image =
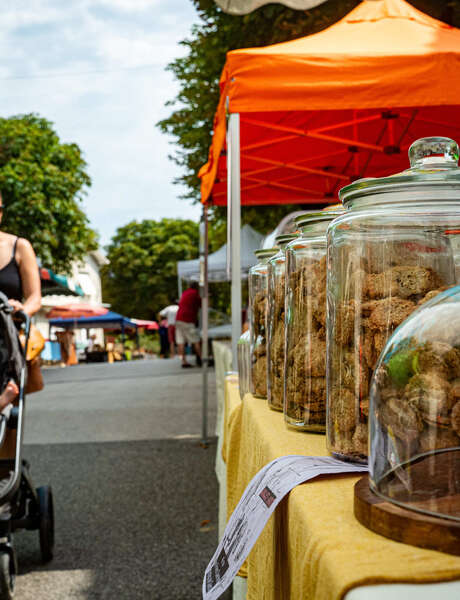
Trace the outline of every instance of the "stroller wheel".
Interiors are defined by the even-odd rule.
[[[16,573],[16,566],[14,556],[9,552],[0,550],[0,600],[11,600],[14,596],[14,592]]]
[[[54,509],[53,496],[51,486],[43,486],[37,489],[37,493],[39,502],[39,533],[41,556],[44,563],[48,562],[53,559],[54,541]]]

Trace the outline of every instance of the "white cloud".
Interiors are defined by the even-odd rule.
[[[198,218],[200,210],[177,198],[184,191],[171,183],[179,174],[178,168],[166,158],[172,149],[167,138],[156,129],[155,123],[169,113],[163,104],[178,91],[170,74],[163,70],[167,63],[185,50],[177,43],[188,35],[196,16],[190,0],[66,0],[11,0],[3,6],[0,24],[0,79],[0,115],[5,116],[28,112],[37,112],[54,122],[58,133],[64,141],[76,141],[84,151],[93,183],[85,203],[92,225],[101,232],[103,244],[107,243],[116,228],[132,219],[174,217]],[[26,77],[22,79],[3,79],[6,77]],[[42,75],[49,78],[27,78]]]
[[[167,4],[167,0],[100,0],[100,4],[106,6],[110,8],[116,8],[128,12],[149,9],[161,10],[163,4],[163,8]]]

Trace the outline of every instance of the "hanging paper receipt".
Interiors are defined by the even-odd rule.
[[[269,518],[281,500],[296,486],[320,475],[327,475],[366,472],[368,466],[342,462],[331,457],[313,457],[292,455],[278,458],[268,464],[252,479],[228,522],[222,539],[205,572],[202,590],[204,600],[215,600],[229,587],[258,538]]]

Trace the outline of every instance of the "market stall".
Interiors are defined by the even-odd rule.
[[[138,326],[135,321],[121,315],[112,311],[107,311],[106,313],[99,316],[68,318],[53,318],[49,320],[50,327],[57,327],[65,329],[92,328],[99,328],[117,330],[123,332],[128,329],[137,329]]]
[[[339,190],[344,209],[304,214],[296,219],[300,234],[277,236],[277,253],[258,252],[259,264],[250,271],[251,344],[249,358],[239,352],[239,373],[251,370],[254,395],[246,393],[241,401],[244,382],[227,379],[222,455],[226,465],[227,518],[244,495],[249,521],[261,495],[251,488],[249,499],[244,492],[251,479],[275,458],[297,455],[308,457],[329,456],[370,471],[360,482],[356,476],[328,476],[294,489],[266,526],[239,575],[248,578],[248,598],[341,598],[352,588],[378,582],[410,582],[416,585],[433,581],[460,580],[460,318],[459,252],[460,218],[460,149],[455,141],[438,136],[415,141],[409,149],[410,167],[402,173],[359,181]],[[431,589],[430,593],[454,599],[460,590],[458,582]],[[384,589],[385,597],[406,598],[408,588]],[[366,590],[367,598],[379,597],[379,588]],[[277,483],[285,477],[280,463],[276,475]],[[232,540],[232,528],[224,533],[223,540]],[[413,590],[419,598],[427,588]],[[244,334],[237,347],[243,349]]]
[[[277,238],[278,253],[267,260],[264,285],[254,286],[251,350],[252,369],[265,366],[267,386],[258,399],[248,393],[241,404],[238,389],[228,382],[222,452],[226,465],[227,515],[231,513],[251,478],[273,459],[285,455],[326,456],[370,466],[370,473],[354,491],[355,477],[324,478],[294,489],[267,525],[240,574],[248,577],[248,598],[378,598],[379,588],[367,588],[364,596],[351,588],[382,582],[420,583],[460,580],[458,458],[460,447],[460,347],[457,324],[452,331],[448,320],[427,339],[421,336],[424,305],[458,303],[460,262],[459,148],[455,142],[442,136],[457,137],[460,108],[447,82],[460,61],[460,32],[420,13],[401,0],[366,1],[336,25],[323,32],[288,44],[229,53],[222,79],[222,93],[208,165],[201,170],[203,201],[225,204],[228,198],[230,229],[233,235],[232,257],[233,365],[239,336],[239,205],[296,202],[304,204],[335,203],[338,190],[345,209],[339,215],[307,214],[297,220],[301,234],[294,239]],[[458,583],[442,583],[428,593],[453,599],[459,592]],[[385,597],[406,598],[409,588],[383,589]],[[220,155],[225,146],[225,107],[230,111],[226,161]],[[406,338],[399,334],[406,321],[413,323]],[[420,597],[428,589],[424,586],[413,591]],[[386,524],[378,526],[373,517],[377,514]],[[308,110],[301,110],[301,100],[308,101]],[[326,438],[309,431],[326,431]],[[266,80],[263,98],[258,93]]]
[[[455,137],[459,131],[459,81],[457,76],[460,60],[460,31],[419,12],[403,0],[365,0],[342,20],[322,32],[289,42],[266,47],[237,50],[228,53],[220,84],[221,95],[214,122],[214,131],[208,162],[200,171],[203,204],[228,205],[230,230],[232,237],[232,272],[233,358],[236,365],[236,342],[241,331],[240,222],[240,205],[299,203],[315,206],[337,202],[337,192],[340,187],[362,177],[383,175],[403,169],[406,165],[406,150],[415,139],[435,133]]]
[[[124,348],[125,336],[125,332],[129,330],[133,331],[137,334],[139,326],[136,322],[115,312],[104,309],[105,313],[97,316],[68,318],[53,318],[49,320],[50,336],[52,327],[63,329],[66,331],[77,329],[95,329],[99,328],[104,330],[117,331],[121,332],[122,344]]]

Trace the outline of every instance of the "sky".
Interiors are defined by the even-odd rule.
[[[101,246],[108,244],[116,229],[134,219],[188,218],[199,220],[200,207],[179,198],[184,189],[172,183],[181,171],[168,157],[174,150],[171,138],[160,132],[154,124],[171,113],[164,103],[175,96],[179,86],[164,68],[172,59],[184,55],[185,50],[177,43],[188,36],[192,25],[198,18],[190,0],[2,0],[0,23],[0,115],[4,117],[32,112],[37,113],[53,122],[62,142],[76,142],[82,150],[93,183],[83,204],[92,227],[99,232]]]

